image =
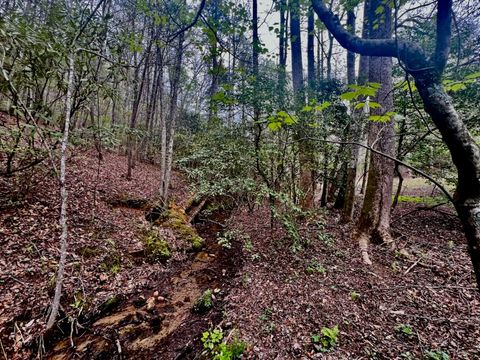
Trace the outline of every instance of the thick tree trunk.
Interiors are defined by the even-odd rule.
[[[425,74],[415,78],[416,85],[421,96],[426,110],[441,133],[444,141],[449,149],[458,173],[458,182],[454,198],[456,210],[463,225],[476,278],[477,283],[480,289],[480,148],[468,131],[455,109],[450,98],[445,92],[438,78],[432,74]]]
[[[285,98],[286,80],[286,71],[287,49],[287,28],[288,30],[286,15],[287,6],[286,5],[286,0],[280,0],[279,3],[280,23],[279,44],[279,72],[278,76],[279,90],[279,106],[283,106]]]
[[[366,264],[371,264],[368,254],[368,245],[370,241],[389,243],[393,241],[390,234],[390,218],[394,163],[390,160],[377,154],[371,154],[365,198],[357,226],[357,235],[363,259]],[[372,57],[369,61],[369,81],[382,84],[374,100],[382,105],[382,109],[373,109],[372,114],[380,115],[393,110],[393,102],[392,91],[393,87],[392,76],[392,59],[388,57]],[[393,118],[385,122],[372,122],[370,126],[369,141],[375,149],[392,156],[394,152],[394,127]],[[385,10],[382,17],[384,22],[379,21],[378,26],[372,26],[369,30],[371,38],[389,38],[391,34],[391,11]],[[368,17],[371,22],[375,17],[375,9],[381,5],[381,0],[372,0]]]
[[[208,117],[209,121],[211,121],[217,118],[217,105],[213,97],[218,91],[220,69],[219,68],[219,55],[218,44],[216,38],[212,34],[211,38],[210,49],[211,66],[210,70],[211,76],[211,81],[209,91],[209,113]],[[219,4],[219,0],[212,0],[211,3],[212,18],[213,22],[215,28],[217,28],[220,15]],[[215,29],[210,31],[216,31]]]
[[[341,45],[353,51],[370,56],[383,56],[396,57],[406,65],[406,69],[414,78],[425,108],[441,133],[444,141],[449,149],[458,174],[458,180],[455,198],[456,209],[463,224],[479,289],[480,287],[480,149],[457,114],[448,96],[441,85],[442,75],[447,62],[450,47],[453,12],[453,0],[437,0],[437,24],[435,49],[432,56],[428,56],[417,44],[399,39],[392,40],[387,38],[375,41],[360,39],[350,35],[341,26],[338,21],[320,0],[312,0],[313,7],[327,27],[335,36]]]
[[[292,79],[294,95],[297,100],[297,103],[304,103],[304,84],[303,75],[302,54],[301,39],[300,16],[301,18],[300,9],[300,4],[299,0],[290,0],[290,33],[291,45],[292,67]]]

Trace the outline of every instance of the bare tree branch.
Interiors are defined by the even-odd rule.
[[[454,204],[454,200],[452,196],[445,187],[432,177],[424,172],[394,157],[375,149],[371,147],[358,142],[326,140],[327,139],[313,138],[308,137],[300,140],[311,140],[335,144],[346,145],[356,145],[366,149],[376,154],[380,155],[408,168],[418,174],[424,177],[433,183],[443,192],[450,202]]]

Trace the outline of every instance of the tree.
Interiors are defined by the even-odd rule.
[[[367,251],[369,239],[385,243],[391,243],[390,226],[391,198],[393,182],[393,175],[394,163],[389,159],[377,154],[371,154],[366,190],[363,205],[357,227],[357,236],[365,264],[371,264]],[[393,100],[392,61],[391,57],[372,57],[369,62],[369,82],[381,84],[373,100],[382,107],[376,108],[372,107],[371,112],[373,116],[380,116],[383,121],[374,121],[370,124],[369,135],[369,142],[371,146],[385,154],[393,156],[394,137],[393,116],[384,116],[393,111]],[[380,0],[371,0],[368,13],[369,39],[390,39],[392,32],[391,9]],[[378,8],[384,9],[378,17]]]
[[[300,21],[301,19],[300,4],[299,0],[290,0],[290,32],[291,46],[292,68],[292,78],[293,88],[295,95],[296,102],[302,104],[304,103],[304,89],[303,68],[302,57],[301,34]]]
[[[345,182],[345,196],[341,218],[342,222],[346,223],[351,221],[355,203],[356,187],[359,147],[355,145],[350,145],[348,149],[348,160]],[[361,124],[363,109],[360,111],[355,111],[355,109],[351,109],[352,113],[352,121],[350,126],[349,137],[353,142],[358,142],[361,137]],[[347,80],[348,84],[353,84],[357,82],[355,78],[355,52],[347,51]],[[358,85],[364,85],[365,81],[365,73],[368,73],[368,56],[360,56],[359,68]],[[352,8],[347,12],[347,25],[350,32],[355,35],[355,27],[356,19]],[[368,17],[364,16],[363,22],[362,37],[367,39],[368,33]],[[369,0],[366,0],[364,4],[364,14],[368,13]]]
[[[480,287],[480,148],[459,116],[442,84],[442,76],[448,60],[451,40],[452,15],[452,0],[437,0],[436,36],[435,49],[429,57],[418,44],[400,39],[362,39],[353,35],[343,28],[333,13],[319,0],[312,0],[313,7],[319,17],[341,45],[350,50],[363,55],[397,58],[407,73],[413,77],[425,109],[440,132],[444,141],[448,148],[454,164],[457,170],[458,178],[454,199],[454,204],[458,215],[463,225],[478,286]]]

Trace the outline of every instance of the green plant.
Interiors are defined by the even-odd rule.
[[[405,336],[410,337],[414,335],[414,332],[411,326],[407,324],[399,324],[395,327],[395,331],[400,334]]]
[[[243,353],[245,349],[245,343],[240,340],[236,337],[231,343],[227,343],[222,341],[224,337],[222,329],[215,329],[212,331],[207,331],[203,333],[201,339],[203,346],[205,355],[214,360],[232,360],[239,359]]]
[[[274,332],[276,328],[276,324],[275,323],[272,319],[273,312],[273,308],[268,307],[264,309],[259,317],[259,320],[264,323],[262,326],[264,331],[269,334],[273,333]]]
[[[227,249],[230,249],[232,246],[232,242],[234,241],[243,242],[244,244],[244,249],[249,248],[251,252],[252,249],[253,251],[253,246],[250,239],[248,235],[241,232],[242,231],[234,230],[225,231],[222,235],[217,237],[217,240],[218,244]],[[245,245],[248,243],[250,245]]]
[[[201,297],[198,299],[194,305],[193,310],[196,313],[203,313],[209,310],[213,307],[214,303],[213,302],[213,293],[211,289],[206,289],[208,290],[205,290]]]
[[[437,350],[426,351],[424,355],[424,359],[427,360],[450,360],[450,356],[445,352],[439,349]]]
[[[355,291],[351,291],[350,294],[350,298],[354,301],[358,300],[360,298],[360,294]]]
[[[170,248],[168,244],[157,230],[151,229],[142,239],[144,246],[146,255],[152,260],[156,260],[165,261],[171,257],[171,252]]]
[[[243,247],[245,251],[250,252],[254,251],[253,250],[253,244],[250,238],[246,235],[248,238],[245,239]]]
[[[322,274],[324,274],[326,271],[325,267],[316,259],[312,259],[314,260],[311,260],[306,269],[306,272],[309,274],[317,273]]]
[[[70,305],[71,308],[78,311],[79,312],[81,312],[85,306],[85,300],[82,293],[80,292],[76,292],[74,295],[74,302],[71,304]]]
[[[219,236],[217,238],[217,243],[221,246],[226,249],[231,249],[232,245],[231,240],[227,235],[227,233],[223,234],[225,235]]]
[[[268,307],[264,309],[262,313],[259,317],[259,320],[263,321],[267,321],[271,319],[271,317],[273,314],[273,310],[270,308]]]
[[[311,335],[311,339],[314,347],[316,351],[322,352],[326,352],[330,351],[337,345],[338,341],[338,337],[340,332],[338,326],[332,328],[324,327],[320,329],[320,334],[315,334]]]

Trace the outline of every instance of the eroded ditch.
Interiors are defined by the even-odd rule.
[[[227,250],[217,244],[217,235],[225,230],[224,224],[231,214],[231,210],[216,210],[205,219],[194,222],[194,226],[199,235],[205,240],[205,247],[199,252],[190,254],[188,260],[175,266],[174,270],[164,279],[160,279],[157,288],[162,290],[146,292],[145,300],[137,298],[128,298],[110,311],[84,328],[78,336],[66,336],[54,345],[47,358],[52,359],[69,359],[73,358],[94,359],[193,359],[201,350],[200,336],[202,332],[221,322],[224,299],[231,287],[242,260],[239,256],[231,256],[239,253],[238,244]],[[206,289],[216,289],[214,307],[205,314],[196,314],[192,312],[193,305]]]

